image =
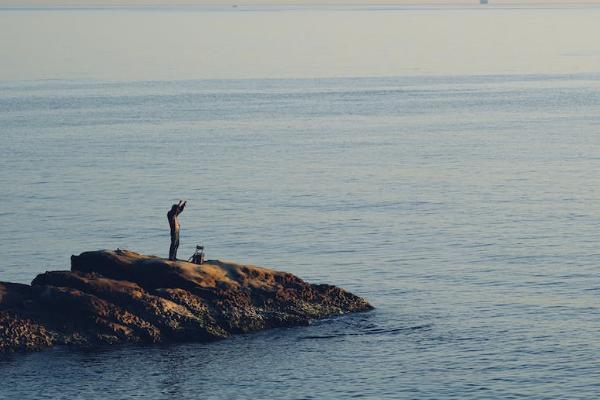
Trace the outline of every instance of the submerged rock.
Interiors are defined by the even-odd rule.
[[[71,258],[71,271],[53,271],[38,275],[30,285],[0,282],[0,351],[15,350],[35,350],[54,345],[90,345],[128,342],[139,343],[154,343],[180,341],[207,341],[225,338],[233,334],[273,328],[308,324],[310,320],[346,313],[370,310],[372,306],[365,300],[335,286],[310,284],[291,274],[264,268],[214,260],[198,265],[182,261],[171,261],[124,250],[108,251],[84,252]]]

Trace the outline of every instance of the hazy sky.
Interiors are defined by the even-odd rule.
[[[86,9],[10,11],[0,9],[0,81],[49,79],[145,80],[257,78],[297,78],[365,76],[508,74],[555,74],[600,73],[600,6],[575,6],[521,8],[476,6],[463,9],[438,7],[409,8],[311,7],[302,10],[269,8],[246,12],[241,8],[224,7],[216,9],[174,8],[167,11],[140,9],[135,11]]]

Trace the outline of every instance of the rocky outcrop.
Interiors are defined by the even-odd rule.
[[[30,285],[0,282],[0,351],[21,350],[35,350],[54,345],[92,345],[131,342],[138,343],[154,343],[180,341],[207,341],[225,338],[233,334],[273,328],[308,324],[310,320],[352,312],[365,311],[373,308],[367,301],[334,286],[310,284],[291,274],[259,267],[219,261],[208,261],[201,265],[180,261],[171,261],[124,250],[86,252],[71,258],[71,271],[53,271],[38,275]]]

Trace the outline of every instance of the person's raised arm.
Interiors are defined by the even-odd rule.
[[[187,201],[184,201],[182,204],[180,201],[180,205],[178,207],[178,214],[180,214],[184,209],[186,205]]]

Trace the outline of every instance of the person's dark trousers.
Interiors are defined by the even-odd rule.
[[[171,235],[171,244],[169,252],[169,260],[176,260],[176,257],[179,244],[179,232],[172,232]]]

